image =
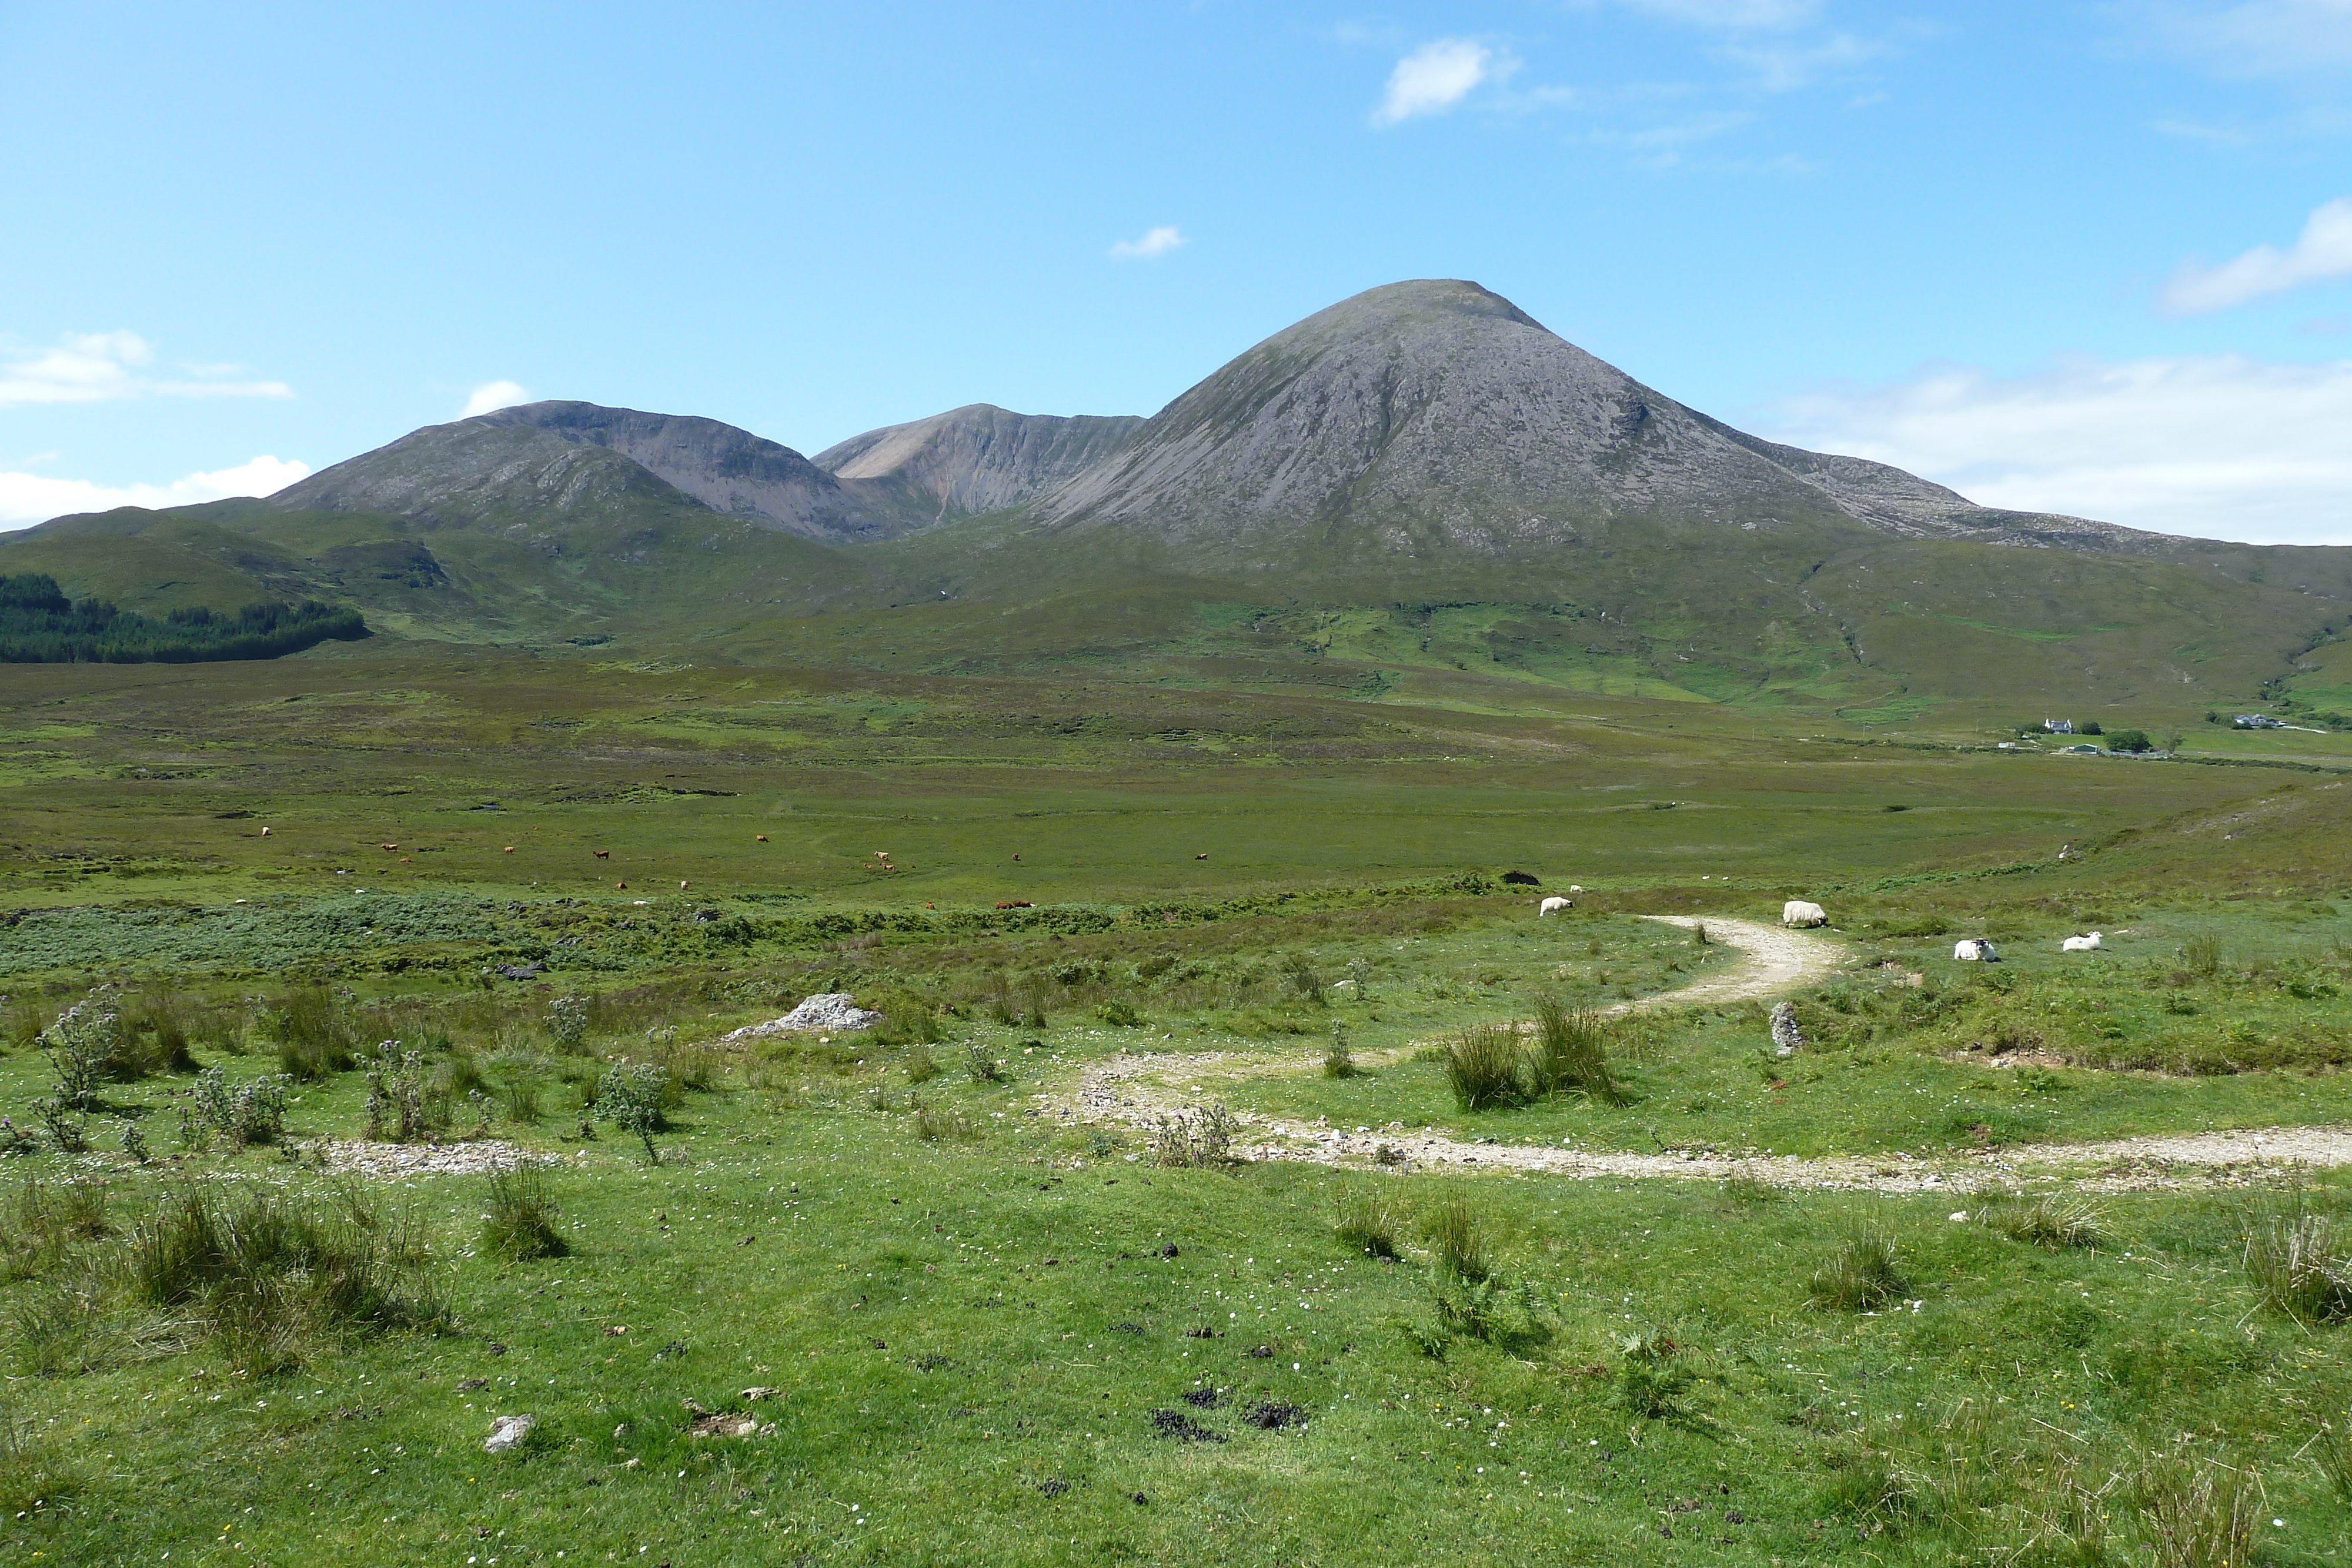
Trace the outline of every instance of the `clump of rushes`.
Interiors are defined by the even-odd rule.
[[[1433,1262],[1442,1273],[1473,1283],[1487,1281],[1493,1270],[1486,1239],[1469,1205],[1457,1199],[1440,1204],[1424,1217],[1421,1229],[1431,1249]]]
[[[1349,1027],[1341,1020],[1335,1019],[1329,1024],[1329,1034],[1323,1061],[1322,1073],[1328,1078],[1347,1079],[1359,1075],[1360,1070],[1353,1060]]]
[[[1339,1240],[1352,1250],[1365,1256],[1391,1260],[1401,1257],[1401,1238],[1407,1218],[1401,1206],[1382,1192],[1359,1192],[1343,1198],[1339,1207],[1333,1230]]]
[[[2148,1460],[2137,1480],[2141,1512],[2158,1568],[2246,1568],[2253,1560],[2252,1547],[2260,1501],[2256,1485],[2245,1475],[2227,1466],[2175,1457]]]
[[[1613,1076],[1609,1056],[1609,1023],[1598,1014],[1588,1009],[1568,1008],[1555,997],[1545,996],[1536,999],[1537,1035],[1531,1054],[1531,1085],[1538,1093],[1578,1092],[1610,1103],[1622,1103],[1627,1096]]]
[[[282,1072],[299,1082],[312,1082],[352,1067],[360,1051],[360,1031],[342,996],[320,987],[289,993],[263,1020],[264,1032],[274,1043]]]
[[[2252,1285],[2266,1305],[2305,1324],[2352,1322],[2352,1251],[2338,1235],[2331,1217],[2304,1209],[2299,1199],[2294,1210],[2257,1219],[2248,1227],[2243,1244],[2242,1261]]]
[[[488,1206],[483,1220],[481,1239],[484,1250],[513,1262],[566,1256],[571,1249],[554,1225],[559,1210],[549,1193],[542,1172],[532,1165],[490,1172],[488,1181]]]
[[[1515,1024],[1485,1024],[1471,1027],[1443,1045],[1447,1081],[1459,1107],[1465,1112],[1524,1103],[1523,1050]]]
[[[935,1055],[927,1045],[918,1044],[909,1049],[905,1064],[906,1078],[910,1085],[919,1085],[931,1081],[940,1075],[941,1069]]]
[[[970,1120],[961,1112],[950,1107],[926,1105],[918,1103],[914,1108],[914,1128],[918,1137],[926,1143],[945,1140],[968,1141],[977,1137],[977,1130]]]
[[[2053,1249],[2097,1248],[2105,1239],[2102,1215],[2095,1206],[2080,1198],[2050,1194],[2027,1202],[2007,1194],[1979,1194],[1978,1214],[1979,1221],[2011,1239]]]
[[[1900,1297],[1908,1288],[1898,1268],[1895,1249],[1890,1239],[1879,1233],[1864,1231],[1849,1239],[1809,1280],[1808,1302],[1820,1309],[1847,1312],[1876,1311]]]

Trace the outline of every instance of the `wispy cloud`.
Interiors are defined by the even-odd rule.
[[[1627,9],[1710,29],[1752,31],[1785,29],[1806,26],[1817,18],[1822,9],[1821,0],[1619,0]]]
[[[2235,356],[2150,359],[2119,363],[2071,360],[2033,374],[2002,377],[1967,368],[1938,369],[1889,387],[1824,390],[1788,400],[1754,423],[1776,439],[1892,464],[1948,485],[1983,505],[2095,517],[2157,531],[2265,543],[2352,544],[2343,497],[2352,491],[2352,450],[2342,435],[2352,424],[2352,361],[2307,365],[2266,363]]]
[[[0,407],[119,401],[152,395],[187,397],[291,397],[293,392],[284,382],[241,380],[242,366],[180,365],[160,374],[153,368],[153,347],[133,331],[120,331],[63,335],[55,346],[44,349],[0,349]]]
[[[2129,22],[2200,68],[2220,76],[2238,78],[2309,78],[2352,73],[2352,0],[2242,0],[2216,5],[2210,0],[2126,0],[2119,9]]]
[[[1431,42],[1399,60],[1391,71],[1381,103],[1371,117],[1374,125],[1391,126],[1410,119],[1444,112],[1456,105],[1475,88],[1507,72],[1508,61],[1488,47],[1470,39],[1448,38]]]
[[[457,417],[469,418],[530,401],[530,393],[522,385],[510,380],[497,380],[477,386],[471,392]]]
[[[1139,239],[1116,241],[1106,253],[1114,259],[1150,260],[1160,257],[1188,243],[1179,227],[1171,225],[1150,227]]]
[[[85,481],[57,478],[26,472],[0,470],[0,529],[19,528],[59,516],[131,507],[155,508],[189,505],[239,496],[266,497],[308,476],[311,470],[302,462],[261,455],[229,469],[198,473],[162,485],[103,486]]]
[[[2258,246],[2215,267],[2185,262],[2167,283],[2160,297],[2164,309],[2175,314],[2203,314],[2287,291],[2308,283],[2352,276],[2352,199],[2338,199],[2321,205],[2310,214],[2299,238],[2284,252],[2267,244]]]

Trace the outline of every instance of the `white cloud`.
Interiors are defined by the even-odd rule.
[[[2165,308],[2175,314],[2194,314],[2221,309],[2292,289],[2306,283],[2352,276],[2352,199],[2338,199],[2321,205],[2311,214],[2298,240],[2284,253],[2267,244],[2256,246],[2215,268],[2185,262],[2166,285],[2161,298]]]
[[[307,476],[312,470],[301,461],[261,455],[229,469],[194,474],[164,485],[136,485],[116,487],[16,471],[0,470],[0,529],[18,528],[64,515],[101,511],[121,507],[163,508],[244,496],[265,497]]]
[[[154,357],[152,347],[136,333],[120,329],[112,332],[63,335],[54,348],[0,350],[0,407],[121,401],[149,395],[203,397],[232,396],[291,397],[291,389],[283,382],[235,380],[242,366],[181,365],[177,379],[157,379],[146,372]]]
[[[1789,400],[1759,423],[1778,441],[1883,461],[1948,485],[1982,505],[2094,517],[2161,532],[2262,543],[2352,544],[2352,447],[2342,435],[2352,424],[2352,361],[2291,366],[2216,355],[2110,363],[2074,360],[2023,377],[1996,377],[1973,369],[1940,369],[1885,388],[1822,391]]]
[[[1412,118],[1438,113],[1452,108],[1478,85],[1501,74],[1495,52],[1486,46],[1465,39],[1454,38],[1433,41],[1401,59],[1391,73],[1382,103],[1371,117],[1376,125],[1392,125]]]
[[[473,390],[458,416],[462,418],[472,417],[530,401],[530,394],[520,384],[509,380],[499,380],[479,385]]]
[[[1176,225],[1160,225],[1150,228],[1139,239],[1117,241],[1108,248],[1108,255],[1116,259],[1155,259],[1188,243]]]

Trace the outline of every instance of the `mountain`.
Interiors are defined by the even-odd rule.
[[[1880,464],[1807,453],[1748,436],[1689,409],[1554,335],[1505,298],[1466,281],[1433,279],[1377,287],[1321,311],[1249,350],[1157,413],[1118,451],[1039,500],[1035,514],[1045,525],[1145,528],[1191,558],[1201,545],[1331,531],[1412,553],[1524,554],[1559,547],[1622,519],[1760,529],[1838,518],[1907,538],[2019,538],[2089,549],[2126,547],[2141,537],[2106,524],[1990,511],[1943,487]]]
[[[1148,419],[1024,415],[982,403],[856,436],[811,457],[720,422],[567,402],[538,403],[418,430],[263,500],[61,518],[0,541],[0,572],[38,571],[138,612],[312,596],[362,609],[383,649],[404,640],[632,647],[657,656],[961,673],[1087,671],[1192,685],[1309,683],[1377,696],[1432,682],[1507,704],[1528,686],[1816,709],[1896,721],[1942,704],[2204,706],[2300,680],[2352,691],[2333,653],[2352,601],[2352,549],[2247,547],[2138,532],[2085,519],[1996,510],[1891,466],[1765,442],[1687,407],[1557,337],[1506,299],[1469,281],[1424,279],[1366,291],[1253,346]]]
[[[1117,452],[1147,421],[1136,416],[1028,416],[987,404],[974,404],[912,423],[889,426],[850,438],[817,455],[813,463],[845,484],[862,486],[867,493],[898,497],[932,521],[1010,509],[1056,487]]]

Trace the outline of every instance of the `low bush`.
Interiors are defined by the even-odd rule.
[[[966,1066],[970,1077],[975,1083],[993,1083],[1004,1082],[1006,1078],[1005,1065],[996,1059],[984,1042],[973,1040],[968,1043],[966,1051]]]
[[[191,1147],[206,1147],[217,1137],[234,1149],[248,1145],[277,1143],[283,1137],[289,1076],[282,1074],[266,1076],[232,1084],[224,1070],[216,1067],[200,1073],[193,1088],[193,1104],[181,1113],[181,1142]]]
[[[481,1228],[482,1248],[490,1254],[514,1262],[566,1256],[571,1249],[555,1226],[559,1210],[548,1191],[543,1173],[537,1166],[526,1165],[510,1170],[493,1170],[488,1177],[488,1207]]]
[[[1354,1061],[1349,1034],[1346,1023],[1335,1019],[1330,1024],[1328,1040],[1322,1064],[1323,1076],[1334,1079],[1349,1079],[1359,1075],[1360,1070]]]
[[[940,1075],[941,1069],[935,1055],[926,1045],[916,1045],[909,1050],[905,1064],[906,1075],[909,1085],[919,1085],[932,1081]]]
[[[668,1126],[663,1107],[669,1087],[668,1075],[658,1067],[624,1063],[609,1068],[600,1082],[592,1113],[640,1138],[650,1164],[660,1163],[653,1136]]]
[[[1234,1163],[1232,1145],[1241,1124],[1222,1103],[1157,1118],[1152,1130],[1151,1149],[1154,1163],[1165,1168],[1215,1168]]]
[[[1622,1358],[1615,1376],[1614,1403],[1641,1418],[1659,1420],[1689,1419],[1690,1414],[1682,1400],[1697,1378],[1695,1371],[1676,1359],[1682,1348],[1665,1331],[1654,1329],[1643,1334],[1621,1337]]]
[[[1896,1251],[1889,1238],[1867,1230],[1848,1239],[1809,1280],[1808,1301],[1819,1309],[1846,1312],[1877,1311],[1899,1298],[1908,1287],[1897,1266]]]

